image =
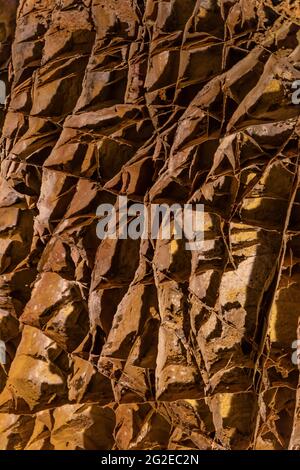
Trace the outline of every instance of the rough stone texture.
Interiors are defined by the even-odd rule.
[[[0,72],[9,92],[5,108],[1,110],[0,243],[0,339],[6,342],[7,364],[0,367],[0,449],[300,449],[300,420],[299,369],[291,362],[291,343],[300,337],[300,258],[299,107],[291,103],[292,82],[300,77],[300,4],[294,0],[0,0]],[[99,240],[96,235],[96,209],[101,202],[116,202],[116,195],[127,195],[131,201],[160,202],[199,202],[205,205],[205,242],[200,252],[186,252],[182,243],[129,240]]]

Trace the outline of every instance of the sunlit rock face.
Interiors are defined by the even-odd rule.
[[[0,340],[6,344],[6,363],[0,366],[0,449],[300,449],[300,421],[299,370],[292,345],[300,338],[300,263],[299,106],[292,101],[293,83],[300,78],[300,13],[298,3],[291,0],[137,0],[0,0],[0,77],[7,89],[6,103],[0,107],[1,141],[0,205]],[[198,251],[187,251],[180,241],[103,239],[96,237],[97,207],[103,203],[115,204],[118,195],[127,196],[132,203],[204,203],[204,241]]]

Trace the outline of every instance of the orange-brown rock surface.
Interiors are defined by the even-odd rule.
[[[300,5],[294,0],[0,0],[0,77],[7,85],[7,100],[0,110],[1,134],[0,213],[0,340],[6,342],[7,362],[0,366],[0,449],[300,449],[299,369],[292,359],[292,343],[297,340],[300,305],[300,237],[299,106],[291,103],[292,83],[300,77]],[[205,206],[205,239],[201,250],[189,252],[177,241],[97,239],[97,207],[102,203],[115,203],[117,195],[126,195],[129,200],[148,203],[199,202]]]

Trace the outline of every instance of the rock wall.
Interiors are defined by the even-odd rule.
[[[299,106],[291,103],[292,83],[300,77],[300,6],[294,0],[0,0],[0,77],[7,84],[7,101],[0,111],[1,131],[0,219],[0,340],[6,342],[7,362],[0,366],[0,449],[300,449],[299,369],[292,359],[292,343],[297,340],[300,305],[300,261]],[[201,250],[188,252],[179,240],[98,240],[96,208],[102,203],[116,203],[117,195],[125,195],[132,201],[149,203],[198,202],[205,206],[205,240]]]

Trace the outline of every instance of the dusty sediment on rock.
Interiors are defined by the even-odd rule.
[[[300,449],[299,371],[292,347],[299,336],[300,262],[299,105],[292,103],[293,83],[300,78],[300,6],[292,0],[136,0],[0,0],[0,76],[7,86],[7,104],[1,108],[0,241],[0,340],[6,342],[6,364],[0,366],[0,449]],[[118,195],[127,196],[131,202],[205,204],[205,239],[199,251],[187,251],[181,241],[98,239],[96,209],[102,203],[116,204]]]

